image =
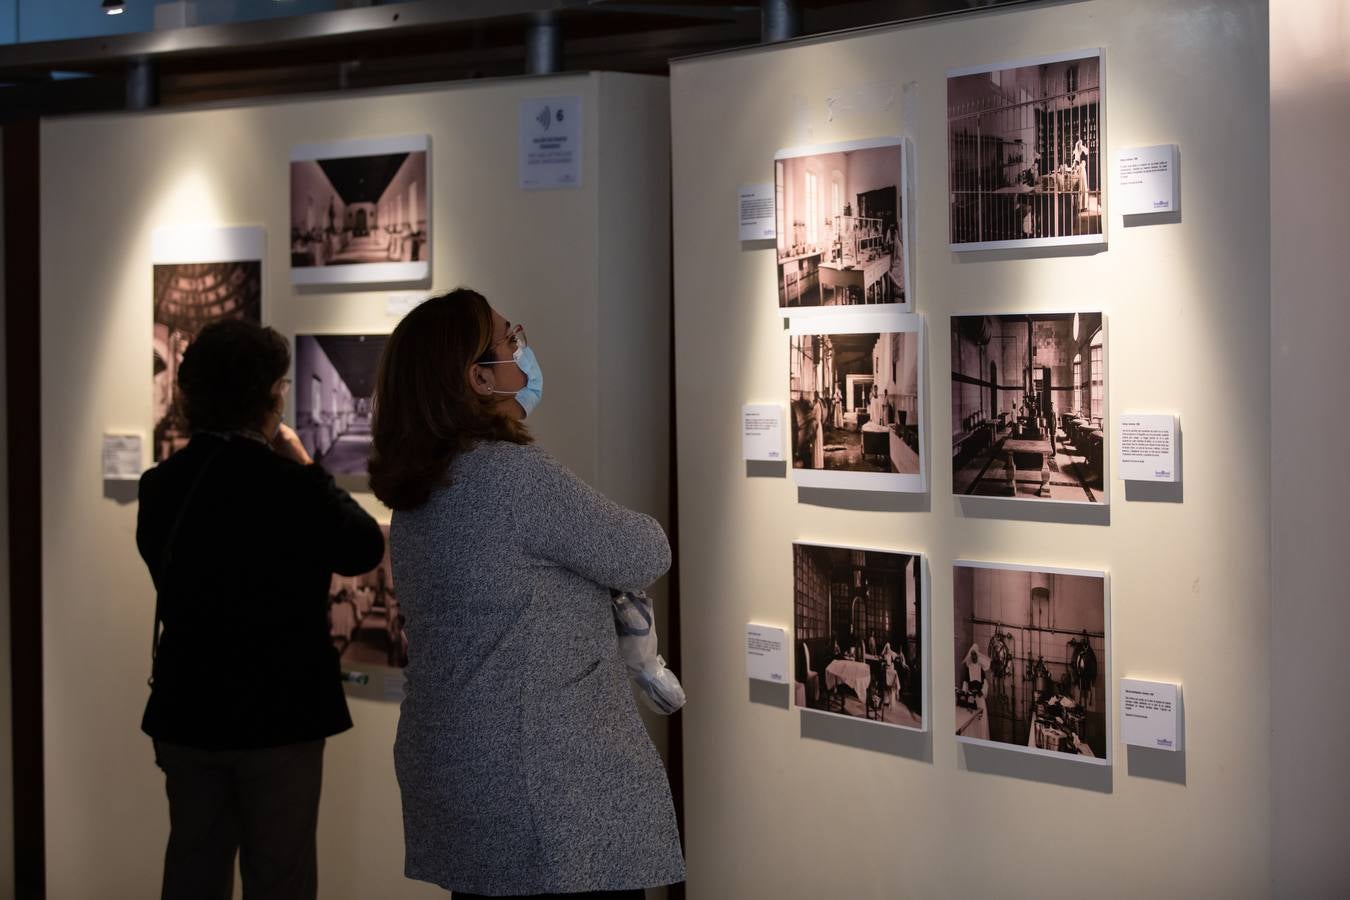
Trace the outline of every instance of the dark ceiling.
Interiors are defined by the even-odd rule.
[[[325,159],[316,161],[344,203],[376,203],[408,157],[408,153]]]
[[[371,397],[374,392],[378,361],[387,340],[387,335],[322,335],[314,338],[354,397]],[[299,389],[308,390],[307,386],[302,385]]]
[[[155,102],[167,106],[265,96],[516,75],[525,72],[526,32],[543,17],[556,24],[562,35],[563,68],[568,71],[598,70],[666,74],[671,58],[757,45],[761,38],[760,4],[717,0],[646,2],[642,0],[416,0],[293,17],[98,38],[0,47],[0,110],[0,117],[9,118],[125,108],[129,103],[128,75],[137,65],[148,74]],[[802,0],[799,4],[803,36],[1044,0]],[[79,72],[89,77],[54,79],[52,72]]]

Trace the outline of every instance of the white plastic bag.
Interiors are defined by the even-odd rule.
[[[611,592],[612,607],[619,650],[630,677],[640,688],[642,698],[650,709],[662,715],[671,715],[686,703],[685,693],[677,677],[667,668],[664,659],[658,654],[658,640],[654,625],[652,602],[643,592]]]

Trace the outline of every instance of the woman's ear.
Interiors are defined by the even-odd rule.
[[[487,367],[473,363],[468,367],[466,380],[473,392],[481,397],[488,398],[493,395],[494,382],[488,376]]]

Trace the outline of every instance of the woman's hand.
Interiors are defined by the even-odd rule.
[[[283,457],[293,460],[303,465],[311,464],[312,460],[295,431],[283,422],[279,426],[271,443],[273,450]]]

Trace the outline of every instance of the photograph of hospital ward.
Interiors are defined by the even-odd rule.
[[[804,469],[915,474],[920,472],[918,417],[918,331],[879,333],[796,334],[790,336],[790,390],[793,466]]]
[[[904,237],[901,197],[902,169],[901,145],[893,145],[780,159],[775,162],[775,201],[777,224],[777,253],[780,306],[786,308],[906,303]]]
[[[1105,627],[1105,578],[1098,574],[1068,574],[957,563],[954,567],[953,611],[955,679],[955,733],[959,737],[1104,760],[1107,752],[1106,716],[1107,650]]]
[[[1102,313],[1090,313],[953,317],[951,331],[953,492],[959,494],[1084,503],[1108,503],[1103,473],[1106,450],[1106,369]]]
[[[330,636],[345,668],[372,666],[399,668],[406,666],[408,650],[403,618],[394,589],[388,543],[388,525],[382,525],[385,541],[385,555],[380,564],[368,573],[356,576],[333,575],[330,586],[329,605]]]
[[[850,716],[913,729],[923,729],[923,678],[921,586],[922,562],[917,555],[813,545],[794,543],[795,625],[795,704],[800,708]]]
[[[1057,244],[1099,241],[1103,232],[1101,133],[1101,59],[1097,50],[1069,60],[956,75],[948,78],[950,244],[978,246],[996,242],[1054,239]]]
[[[387,335],[298,335],[296,339],[295,376],[296,431],[310,456],[334,476],[365,476],[372,445],[371,418],[378,362],[387,340]]]
[[[427,225],[427,151],[291,161],[291,266],[297,268],[428,260]]]
[[[262,267],[260,260],[247,261],[174,264],[162,264],[153,266],[153,363],[152,372],[154,424],[152,446],[153,462],[162,461],[187,444],[190,436],[186,420],[178,406],[177,374],[184,353],[197,333],[207,325],[219,320],[235,318],[261,323],[261,303]]]

